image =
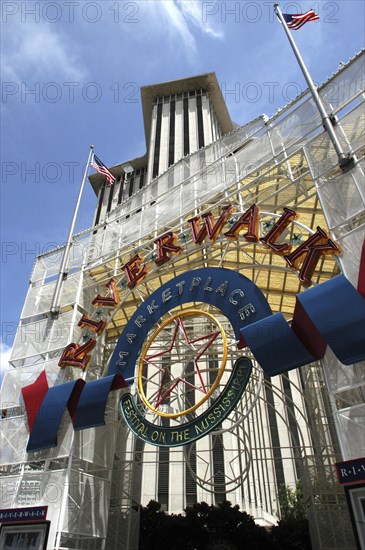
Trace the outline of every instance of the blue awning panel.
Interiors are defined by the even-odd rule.
[[[91,427],[100,426],[105,424],[104,418],[106,405],[109,393],[112,390],[128,386],[120,374],[116,374],[93,381],[86,384],[79,400],[76,415],[74,421],[74,429],[79,430]]]
[[[27,452],[32,452],[47,448],[53,447],[57,445],[57,435],[63,415],[67,407],[72,418],[75,413],[80,394],[85,384],[84,380],[78,379],[66,383],[51,387],[46,394],[36,417],[30,436],[27,447]]]
[[[257,322],[242,329],[242,335],[257,360],[267,375],[272,376],[300,367],[315,360],[292,330],[281,313],[278,313]]]
[[[341,362],[347,366],[365,359],[365,300],[362,296],[343,275],[339,275],[298,295],[297,297],[313,323]]]

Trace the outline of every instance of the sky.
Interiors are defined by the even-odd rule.
[[[64,243],[67,236],[90,144],[94,144],[96,154],[109,166],[143,155],[146,151],[140,96],[140,86],[215,71],[233,121],[243,124],[264,113],[270,116],[301,92],[306,86],[284,32],[273,11],[273,1],[142,0],[130,1],[45,0],[41,1],[2,1],[1,6],[1,183],[1,262],[0,297],[1,339],[0,344],[1,366],[6,365],[37,255]],[[303,0],[299,2],[280,2],[283,13],[303,13],[312,7],[319,15],[320,21],[308,23],[293,35],[315,82],[320,84],[364,46],[364,1],[342,0],[333,2]],[[76,231],[91,227],[96,200],[88,183],[82,199]]]

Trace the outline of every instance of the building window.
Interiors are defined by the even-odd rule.
[[[134,181],[135,177],[135,173],[133,171],[130,175],[129,182],[129,190],[128,195],[129,199],[131,197],[133,193]]]
[[[189,144],[189,102],[188,98],[185,97],[183,101],[183,121],[184,143],[184,156],[188,155],[190,151]]]
[[[201,95],[197,95],[196,101],[197,103],[197,114],[198,136],[198,145],[199,149],[205,146],[204,135],[203,117],[202,106],[202,99]]]
[[[285,479],[283,466],[283,462],[280,445],[279,433],[276,415],[275,410],[274,397],[271,384],[271,379],[265,374],[265,383],[264,387],[265,391],[265,396],[268,407],[267,407],[270,431],[272,446],[272,450],[274,458],[274,463],[277,485],[277,486],[285,485]]]
[[[169,153],[168,166],[170,166],[175,163],[174,162],[175,150],[175,100],[172,100],[170,104],[170,117],[169,138]]]
[[[118,196],[118,205],[121,204],[122,200],[124,184],[125,177],[124,173],[121,177],[120,182],[120,184]]]
[[[159,447],[158,472],[158,501],[161,505],[161,510],[168,510],[169,482],[169,448],[163,447]],[[166,426],[169,425],[169,420],[164,418],[162,420],[162,426]]]
[[[106,185],[105,181],[104,181],[100,190],[99,195],[99,199],[96,216],[95,221],[95,225],[98,225],[100,218],[101,211],[102,207],[104,194]]]
[[[112,204],[113,196],[114,192],[114,188],[115,184],[111,184],[109,188],[109,195],[108,199],[107,212],[110,212]]]
[[[217,435],[211,435],[212,462],[214,483],[214,491],[215,505],[226,500],[225,469],[223,437],[221,433]],[[209,361],[209,367],[210,383],[213,385],[218,367],[218,362],[216,358]],[[216,429],[221,429],[221,423]]]
[[[161,136],[162,114],[162,104],[163,103],[159,102],[157,108],[157,117],[156,126],[155,145],[154,156],[153,169],[152,178],[158,177],[159,169],[159,164],[160,148]]]
[[[185,491],[186,505],[190,506],[197,502],[197,496],[196,473],[197,469],[196,464],[196,444],[192,443],[188,453],[186,453],[185,474]],[[195,395],[195,389],[192,387],[186,390],[185,397],[185,403],[184,405],[186,409],[194,406],[196,402]],[[192,383],[196,381],[190,377],[194,376],[195,365],[190,361],[186,368],[186,376]]]
[[[140,191],[144,186],[145,174],[145,169],[141,169],[141,171],[139,183],[139,187]]]

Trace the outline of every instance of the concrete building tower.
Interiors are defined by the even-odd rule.
[[[218,140],[224,135],[230,133],[236,125],[231,120],[217,78],[213,72],[203,75],[142,87],[141,94],[145,136],[147,153],[142,157],[129,160],[112,168],[112,172],[117,178],[116,184],[110,188],[105,188],[105,180],[96,176],[90,179],[95,191],[98,195],[98,204],[94,219],[95,225],[103,221],[109,213],[169,169],[173,164]],[[170,179],[167,184],[167,190],[176,184]]]
[[[365,356],[359,332],[364,290],[361,277],[365,219],[363,187],[364,157],[364,53],[360,53],[319,88],[319,93],[336,120],[336,132],[353,153],[355,162],[344,173],[308,91],[270,118],[262,116],[240,127],[232,123],[214,73],[144,87],[141,91],[147,154],[109,167],[117,181],[109,187],[100,173],[89,176],[97,201],[93,226],[74,236],[66,268],[62,261],[63,246],[41,255],[34,266],[10,360],[1,384],[2,412],[0,439],[1,502],[0,509],[0,549],[21,533],[22,546],[36,540],[40,549],[137,550],[140,506],[155,498],[168,512],[182,512],[186,506],[203,500],[214,505],[226,499],[252,515],[261,525],[273,526],[281,516],[280,499],[282,488],[302,483],[308,514],[313,549],[354,549],[365,544],[361,503],[364,498],[364,378],[360,363]],[[353,525],[348,517],[346,496],[336,477],[336,463],[341,461],[340,478],[352,503]],[[57,316],[51,310],[55,294],[59,295]]]

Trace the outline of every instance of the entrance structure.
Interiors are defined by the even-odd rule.
[[[247,287],[229,286],[230,271],[254,284],[275,315],[280,312],[289,323],[295,315],[296,298],[307,286],[316,287],[342,273],[362,297],[358,279],[364,234],[364,54],[358,55],[320,87],[321,98],[335,118],[338,138],[355,153],[355,165],[344,174],[307,91],[270,118],[262,116],[241,127],[231,121],[214,73],[142,88],[142,101],[148,154],[110,168],[117,181],[109,188],[100,173],[89,178],[98,198],[93,227],[74,236],[67,273],[62,284],[59,316],[49,315],[63,248],[42,255],[36,261],[13,349],[11,360],[2,384],[1,483],[3,533],[10,532],[12,523],[21,522],[25,538],[29,517],[46,527],[49,548],[112,549],[138,547],[139,506],[155,498],[170,512],[181,512],[187,505],[203,500],[213,504],[226,499],[253,515],[257,522],[270,527],[280,518],[279,492],[282,486],[294,487],[299,478],[303,484],[314,548],[355,548],[363,535],[358,525],[362,484],[358,484],[352,528],[344,491],[336,478],[336,462],[342,483],[365,483],[361,471],[364,453],[364,378],[361,363],[346,365],[340,363],[329,343],[321,361],[305,360],[301,367],[269,376],[270,367],[259,366],[253,344],[249,347],[224,311],[226,303],[236,311],[243,328],[259,320],[257,302],[245,300]],[[217,405],[241,356],[252,362],[252,371],[234,407],[208,430],[210,413],[218,420]],[[317,253],[309,270],[304,269],[305,254],[290,264],[290,255],[321,230],[322,243],[334,242],[331,253]],[[122,416],[118,405],[125,382],[114,375],[122,374],[138,403],[141,419],[135,420],[127,406]],[[122,340],[133,347],[138,335],[163,303],[168,310],[148,327],[140,352],[132,364]],[[185,436],[188,423],[193,421],[197,440]],[[28,395],[43,395],[32,412]],[[342,311],[326,322],[341,325]],[[189,286],[190,298],[175,301]],[[280,363],[277,352],[273,346],[272,363]],[[194,295],[201,288],[210,299]],[[225,273],[222,280],[215,279],[217,271]],[[199,407],[209,415],[199,419]],[[51,426],[51,444],[45,426]],[[147,431],[145,419],[155,427]],[[358,475],[347,474],[358,467]]]

